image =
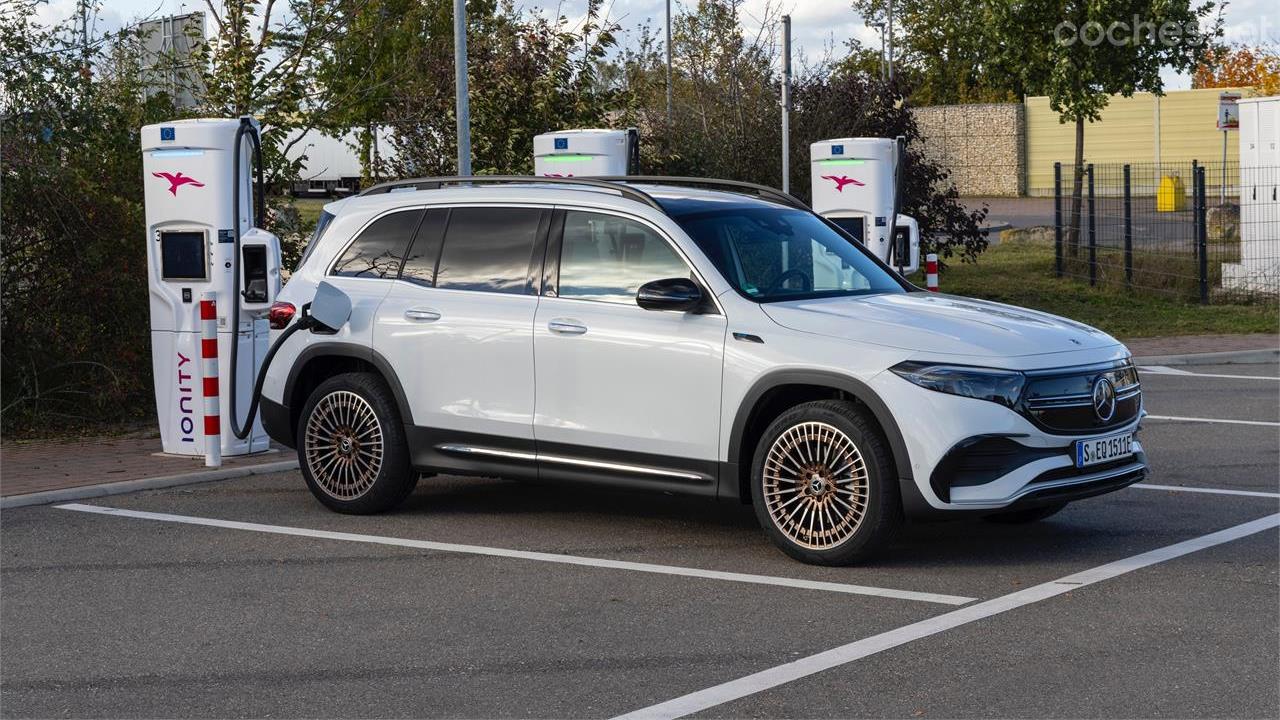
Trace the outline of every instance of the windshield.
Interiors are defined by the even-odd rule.
[[[792,209],[748,207],[689,214],[675,219],[741,295],[760,302],[835,296],[906,292],[902,285],[849,240],[811,213]]]

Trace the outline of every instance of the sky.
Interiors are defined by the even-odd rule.
[[[767,8],[771,5],[791,15],[794,51],[793,62],[799,63],[801,56],[820,57],[828,47],[840,52],[848,39],[855,38],[871,49],[880,47],[879,32],[866,26],[847,0],[744,0],[741,10],[748,33],[757,31]],[[1254,44],[1280,42],[1280,28],[1275,25],[1274,0],[1230,0],[1224,12],[1226,36],[1230,41]],[[99,32],[115,30],[139,19],[206,9],[203,0],[100,0],[100,9],[94,29]],[[666,0],[611,0],[606,0],[609,16],[621,24],[621,44],[628,45],[638,28],[647,21],[657,30],[662,28]],[[579,22],[585,10],[586,0],[517,0],[518,5],[527,9],[540,8],[546,12],[562,14],[573,23]],[[36,8],[38,21],[47,24],[64,20],[74,13],[77,0],[49,0]],[[1163,76],[1167,90],[1190,88],[1190,78],[1166,70]],[[683,3],[671,0],[678,7]]]

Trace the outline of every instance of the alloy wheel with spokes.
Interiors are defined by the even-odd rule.
[[[787,429],[773,443],[768,452],[764,467],[764,498],[770,517],[779,530],[795,543],[810,549],[826,549],[839,545],[856,532],[866,512],[869,487],[867,470],[861,452],[848,436],[832,425],[821,422],[802,422]]]
[[[866,407],[850,401],[833,399],[805,402],[788,409],[775,418],[758,438],[751,471],[752,502],[762,527],[778,547],[795,558],[815,564],[845,565],[865,558],[890,537],[902,520],[902,509],[892,457],[880,427]]]
[[[315,497],[332,510],[345,513],[366,514],[386,510],[400,503],[416,486],[418,475],[410,460],[404,428],[394,396],[383,379],[367,372],[352,372],[331,377],[313,390],[301,413],[296,433],[302,474]]]
[[[316,405],[307,420],[305,432],[305,457],[312,475],[321,489],[336,498],[344,500],[355,499],[367,492],[377,477],[382,464],[383,446],[383,433],[376,414],[370,404],[363,398],[351,391],[341,390],[326,394]]]

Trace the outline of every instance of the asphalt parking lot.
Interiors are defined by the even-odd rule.
[[[1154,469],[1147,484],[1074,504],[1047,522],[1017,527],[969,521],[909,526],[873,565],[819,569],[794,562],[769,546],[748,507],[678,497],[484,479],[430,478],[398,512],[376,517],[339,517],[314,502],[296,472],[3,512],[0,623],[4,660],[0,705],[2,716],[573,717],[884,717],[1277,717],[1280,632],[1280,368],[1273,364],[1145,370],[1147,419],[1141,437]]]

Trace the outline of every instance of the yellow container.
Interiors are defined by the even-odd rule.
[[[1182,211],[1186,209],[1186,193],[1184,184],[1180,176],[1163,176],[1158,189],[1157,198],[1157,212],[1169,212]]]

